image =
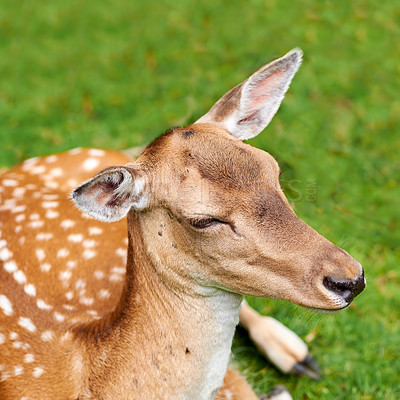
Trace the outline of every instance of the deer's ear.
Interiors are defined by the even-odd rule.
[[[72,192],[72,197],[78,208],[95,218],[101,221],[108,222],[113,222],[122,219],[129,211],[132,207],[138,210],[144,209],[148,204],[149,198],[145,176],[136,170],[126,166],[121,167],[112,167],[104,169],[92,178],[81,185]]]
[[[301,65],[302,55],[301,49],[297,48],[291,51],[284,56],[263,67],[243,82],[228,92],[212,107],[210,111],[198,120],[197,123],[210,123],[219,125],[226,129],[235,137],[243,140],[252,138],[259,134],[269,123],[279,107],[290,84],[293,77]]]

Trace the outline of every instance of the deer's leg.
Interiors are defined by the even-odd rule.
[[[259,400],[258,396],[256,395],[241,375],[237,372],[229,368],[228,367],[224,380],[223,385],[220,389],[216,397],[216,400]]]
[[[237,372],[229,368],[228,367],[224,380],[223,385],[220,389],[217,395],[215,400],[292,400],[292,398],[285,388],[282,386],[278,386],[268,395],[262,395],[259,397],[255,394],[243,377]]]
[[[309,355],[307,346],[296,334],[274,318],[262,316],[255,311],[244,301],[239,316],[241,325],[248,331],[251,339],[262,354],[284,373],[305,374],[315,379],[319,379],[319,367],[313,358]]]

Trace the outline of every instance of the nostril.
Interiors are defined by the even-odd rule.
[[[354,281],[346,281],[328,277],[323,278],[323,284],[325,288],[337,294],[342,297],[345,301],[350,302],[360,293],[364,290],[365,286],[364,271],[363,271],[361,276]]]

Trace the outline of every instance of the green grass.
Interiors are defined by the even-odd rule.
[[[219,96],[267,62],[296,46],[302,47],[305,53],[304,62],[280,110],[268,129],[250,143],[270,152],[279,160],[283,171],[282,183],[299,216],[329,239],[346,249],[364,265],[369,286],[348,311],[330,316],[316,316],[287,303],[256,299],[249,301],[259,310],[279,318],[303,337],[314,337],[308,344],[324,370],[324,379],[319,382],[284,376],[274,370],[257,353],[242,330],[235,341],[234,362],[248,378],[258,393],[267,392],[277,383],[285,384],[298,399],[392,400],[400,398],[400,291],[399,206],[400,142],[398,135],[400,124],[400,9],[396,1],[356,0],[278,0],[206,0],[199,2],[162,0],[158,2],[118,0],[93,1],[4,1],[0,9],[0,167],[11,166],[28,157],[56,152],[79,146],[91,146],[119,149],[145,144],[171,126],[183,125],[193,121],[208,109]]]

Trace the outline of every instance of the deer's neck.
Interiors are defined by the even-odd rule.
[[[85,334],[88,354],[91,359],[89,369],[97,380],[91,380],[89,375],[86,392],[91,394],[87,398],[117,399],[193,399],[206,400],[213,399],[222,383],[229,359],[232,340],[238,317],[242,297],[219,289],[201,290],[199,295],[195,291],[183,293],[176,289],[172,290],[159,275],[149,259],[143,241],[137,216],[131,215],[129,222],[129,245],[126,284],[119,304],[112,314],[86,330]]]

